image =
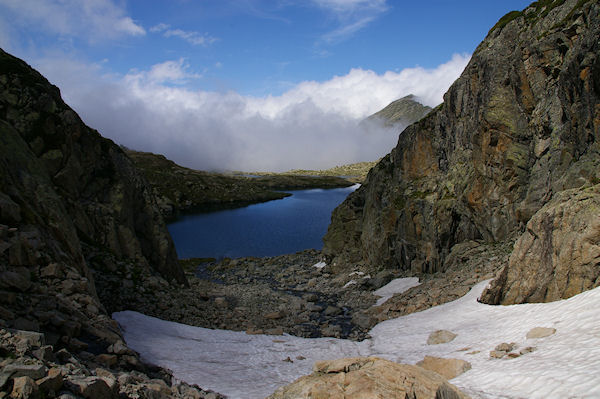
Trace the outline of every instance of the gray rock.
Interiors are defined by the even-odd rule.
[[[31,286],[31,280],[18,273],[10,271],[0,272],[0,287],[12,289],[16,289],[22,292],[26,292]]]
[[[93,377],[80,377],[68,378],[67,383],[68,387],[74,392],[82,396],[87,399],[108,399],[117,397],[105,381],[100,377]]]
[[[450,342],[456,338],[457,334],[455,334],[447,330],[438,330],[436,331],[431,333],[428,338],[427,340],[427,344],[430,345],[434,345],[446,343]]]
[[[44,365],[40,364],[24,364],[16,362],[6,365],[3,372],[12,374],[12,378],[27,376],[33,379],[38,379],[43,378],[46,374],[46,369]]]
[[[539,327],[535,327],[529,331],[526,335],[527,340],[528,339],[535,339],[544,338],[549,336],[555,334],[556,330],[555,328]]]

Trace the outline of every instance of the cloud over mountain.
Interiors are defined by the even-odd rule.
[[[345,163],[377,159],[388,152],[397,142],[397,133],[384,130],[365,132],[357,125],[360,120],[386,106],[389,102],[408,94],[414,94],[425,104],[434,106],[442,101],[442,95],[463,70],[469,57],[465,55],[455,55],[452,59],[434,69],[412,68],[381,74],[362,69],[353,69],[347,74],[322,82],[310,81],[302,82],[279,96],[254,97],[232,92],[222,93],[188,89],[178,83],[201,76],[183,59],[156,64],[147,71],[132,71],[123,77],[105,74],[101,66],[55,58],[40,60],[36,66],[54,83],[60,87],[67,102],[79,112],[84,121],[118,143],[134,149],[161,153],[183,165],[199,169],[270,170],[285,170],[295,168],[325,168]]]

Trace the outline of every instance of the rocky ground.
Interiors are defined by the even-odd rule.
[[[310,338],[326,336],[361,340],[367,337],[369,329],[380,321],[429,308],[461,297],[477,282],[492,278],[507,261],[510,246],[486,245],[474,241],[461,244],[449,258],[446,272],[418,275],[422,284],[390,299],[381,306],[374,306],[378,297],[372,292],[396,278],[409,276],[395,271],[386,271],[367,275],[358,264],[352,273],[334,275],[320,251],[310,250],[279,257],[227,259],[221,261],[183,260],[186,267],[190,288],[169,286],[166,281],[154,276],[136,275],[135,270],[123,275],[112,275],[115,281],[107,281],[105,272],[95,280],[104,296],[101,300],[113,311],[132,309],[158,318],[204,327],[245,331],[249,333],[288,334]],[[127,299],[118,303],[111,303],[110,297]]]

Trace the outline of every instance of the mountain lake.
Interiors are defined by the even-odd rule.
[[[265,257],[293,253],[307,249],[322,249],[323,244],[322,239],[326,232],[331,219],[331,213],[350,193],[357,189],[359,184],[347,188],[327,189],[317,189],[289,191],[292,195],[283,199],[256,204],[241,208],[211,212],[185,215],[168,226],[180,258],[189,258],[193,257],[212,258]]]

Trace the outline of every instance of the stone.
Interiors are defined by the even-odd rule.
[[[21,377],[25,376],[35,380],[44,377],[46,374],[46,369],[44,365],[40,364],[26,364],[15,362],[5,366],[3,371],[11,374],[13,378]]]
[[[67,384],[71,390],[87,399],[108,399],[117,397],[105,381],[100,377],[90,376],[92,377],[76,377],[67,379]]]
[[[452,379],[471,369],[471,364],[468,362],[460,359],[448,358],[442,358],[430,356],[426,356],[423,360],[417,363],[416,365],[427,370],[433,371],[441,375],[448,380]]]
[[[504,352],[509,352],[516,348],[516,345],[513,343],[502,343],[498,345],[497,345],[494,350]]]
[[[63,378],[62,371],[58,368],[52,368],[48,371],[48,375],[42,378],[37,380],[36,383],[42,392],[49,393],[53,392],[56,393],[60,390],[63,384]]]
[[[324,311],[324,314],[327,316],[335,316],[339,315],[344,311],[338,307],[329,305]]]
[[[26,341],[28,345],[35,347],[41,347],[45,345],[45,334],[33,331],[18,330],[14,332],[14,335]]]
[[[275,320],[283,318],[286,316],[286,312],[282,310],[279,310],[279,311],[268,313],[264,315],[264,318],[267,319]]]
[[[0,287],[18,290],[22,292],[26,292],[31,286],[31,280],[18,273],[10,271],[4,271],[0,273]]]
[[[60,278],[64,276],[64,274],[61,266],[57,263],[52,263],[47,266],[41,269],[40,272],[40,276],[43,278]]]
[[[20,377],[15,377],[13,380],[13,386],[12,391],[10,395],[11,398],[20,399],[36,399],[40,397],[39,393],[39,389],[35,382],[31,377],[27,376],[22,376]]]
[[[268,399],[327,399],[362,399],[369,398],[390,399],[401,398],[432,399],[436,398],[459,399],[468,397],[438,374],[416,366],[400,364],[374,357],[368,358],[352,358],[318,362],[314,365],[312,374],[300,378],[290,385],[278,389]]]
[[[500,359],[506,356],[507,354],[508,353],[504,351],[500,351],[492,350],[494,351],[490,351],[490,356],[491,358],[495,358]]]
[[[47,362],[54,361],[55,357],[54,358],[53,347],[50,345],[46,345],[32,351],[33,356],[39,360]]]
[[[529,339],[536,339],[543,338],[547,337],[556,333],[556,329],[554,328],[540,327],[534,327],[526,334],[526,338]]]
[[[427,340],[427,344],[430,345],[435,345],[439,344],[448,343],[452,341],[456,338],[457,334],[455,334],[447,330],[438,330],[436,331],[431,333],[428,338]]]
[[[103,365],[107,367],[111,367],[115,366],[118,362],[118,358],[116,355],[112,354],[100,354],[95,357],[95,359],[98,363]]]

